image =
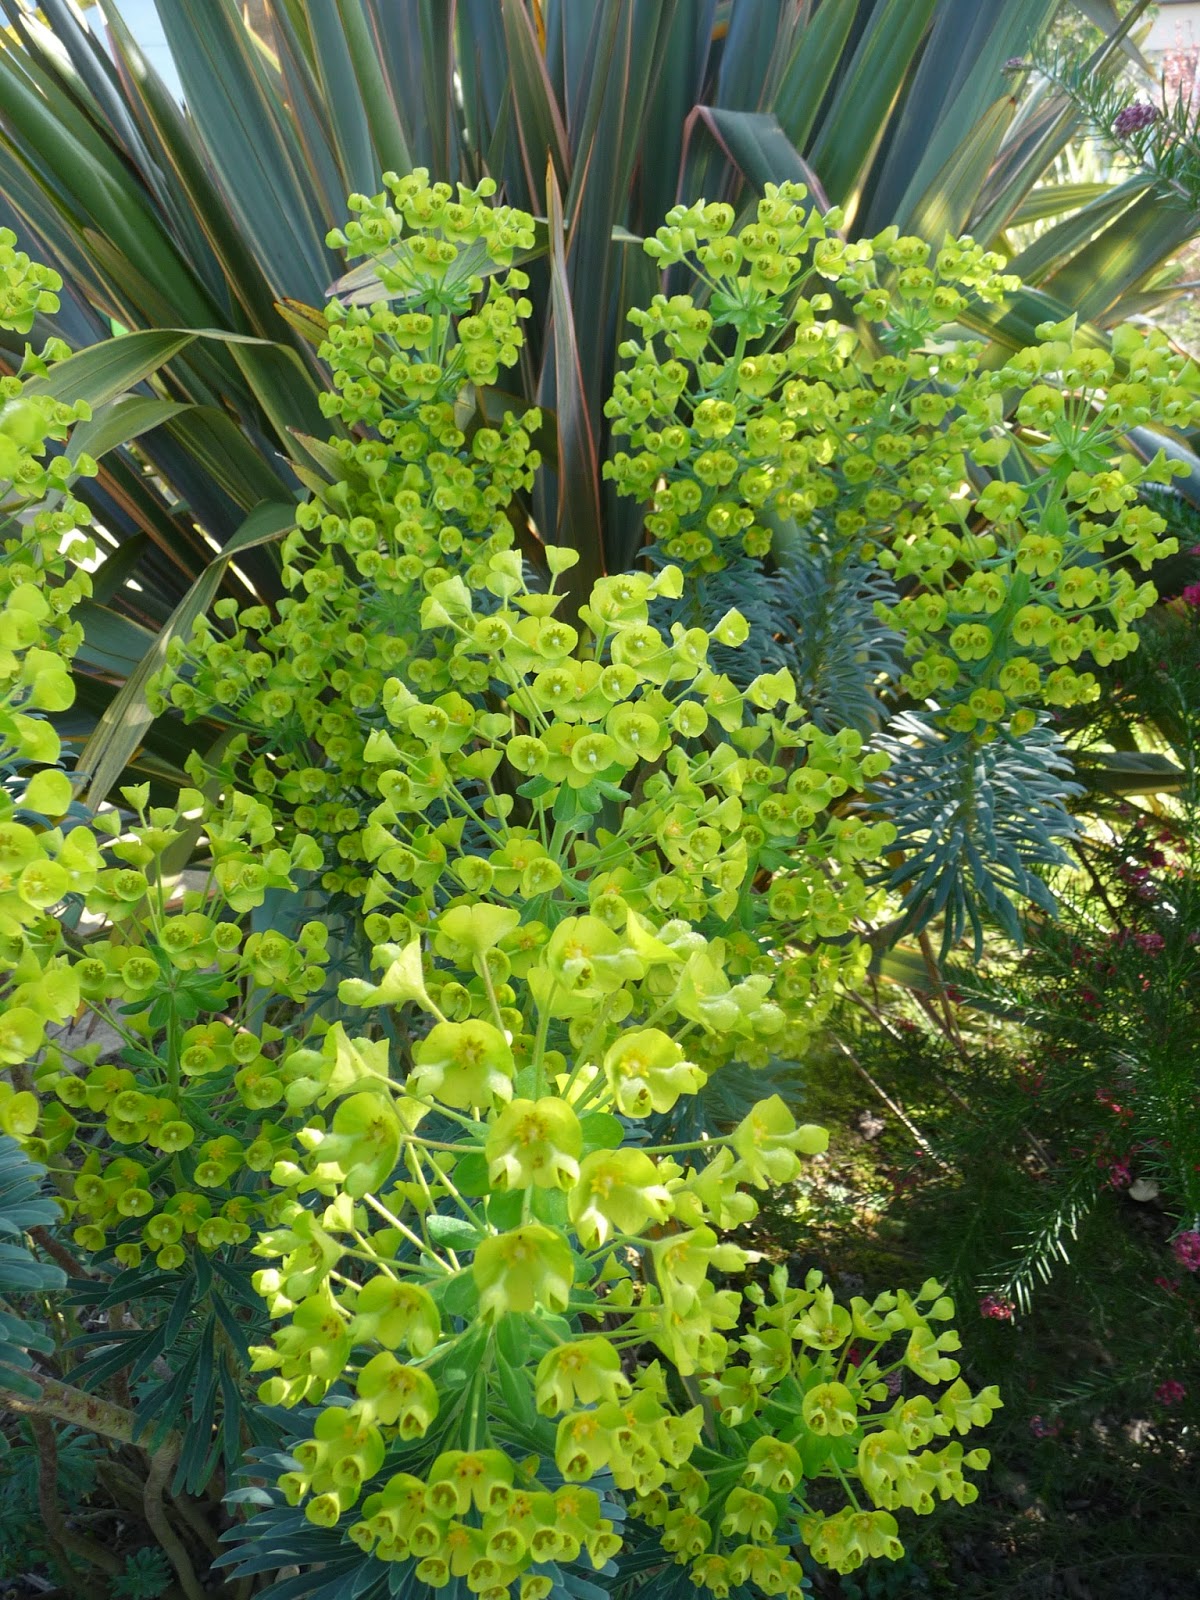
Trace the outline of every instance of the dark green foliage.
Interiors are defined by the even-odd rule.
[[[36,1259],[24,1242],[23,1235],[30,1228],[50,1225],[57,1221],[58,1211],[53,1201],[42,1195],[40,1185],[44,1170],[30,1161],[12,1138],[0,1135],[0,1387],[25,1395],[37,1395],[39,1389],[24,1374],[32,1369],[32,1353],[52,1351],[54,1343],[35,1325],[7,1309],[6,1296],[25,1295],[62,1287],[67,1280],[61,1269]]]
[[[895,604],[896,590],[888,574],[850,554],[836,557],[826,541],[790,539],[769,566],[739,552],[717,573],[692,572],[683,595],[677,601],[657,601],[655,622],[662,629],[677,621],[686,626],[711,626],[731,607],[741,612],[751,630],[746,644],[736,650],[716,644],[709,650],[713,666],[744,688],[759,672],[789,669],[796,681],[798,697],[818,726],[829,732],[850,726],[867,735],[879,726],[884,714],[876,689],[881,679],[896,680],[900,665],[900,635],[875,615],[875,603]],[[648,551],[652,567],[664,564],[657,546]]]
[[[10,1438],[0,1434],[0,1580],[19,1577],[40,1561],[48,1559],[41,1537],[38,1483],[41,1457],[26,1424],[22,1422]],[[61,1504],[80,1505],[95,1489],[103,1461],[103,1449],[95,1438],[69,1426],[58,1430],[55,1442],[56,1487]]]
[[[902,641],[898,633],[875,616],[876,604],[894,605],[897,593],[891,578],[876,565],[851,555],[836,557],[828,544],[814,540],[789,553],[781,562],[776,587],[778,612],[785,628],[784,663],[794,672],[800,699],[817,725],[830,732],[848,726],[867,734],[877,729],[884,714],[877,688],[883,678],[893,682],[899,673]]]
[[[877,742],[891,756],[891,765],[873,803],[897,828],[897,849],[906,857],[888,878],[889,887],[904,894],[905,932],[921,928],[941,915],[945,950],[970,930],[977,956],[982,951],[985,921],[995,921],[1012,939],[1020,939],[1017,897],[1051,913],[1055,902],[1040,873],[1070,862],[1060,841],[1072,838],[1077,830],[1064,801],[1081,790],[1070,778],[1071,766],[1059,736],[1043,721],[1018,743],[1000,734],[984,745],[964,735],[946,734],[914,712],[896,716]]]
[[[713,643],[708,654],[715,669],[726,674],[742,689],[760,672],[778,670],[789,664],[790,641],[784,629],[781,605],[783,582],[780,572],[738,550],[720,571],[690,573],[682,595],[674,600],[659,598],[653,604],[652,620],[665,634],[676,621],[686,628],[698,626],[709,628],[732,607],[744,616],[750,632],[746,644],[736,649]],[[651,545],[646,552],[651,570],[658,570],[668,563],[657,545]]]
[[[112,1588],[113,1600],[155,1600],[165,1592],[171,1583],[171,1568],[162,1552],[148,1547],[143,1547],[127,1556],[124,1572],[114,1578]]]
[[[71,1303],[101,1311],[133,1302],[139,1306],[139,1328],[83,1332],[67,1346],[75,1354],[74,1383],[94,1389],[117,1373],[125,1373],[137,1396],[138,1441],[151,1451],[174,1429],[183,1433],[184,1441],[174,1479],[174,1489],[197,1493],[207,1486],[220,1465],[231,1474],[241,1460],[245,1436],[261,1444],[277,1437],[262,1411],[252,1400],[246,1378],[250,1346],[266,1327],[262,1303],[248,1281],[256,1264],[249,1255],[238,1251],[226,1259],[195,1254],[193,1268],[163,1273],[150,1261],[107,1280],[76,1287]],[[161,1375],[164,1361],[170,1376]]]

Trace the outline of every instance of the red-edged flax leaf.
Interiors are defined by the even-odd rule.
[[[570,183],[569,142],[542,53],[534,21],[522,0],[500,0],[508,53],[511,80],[509,92],[529,193],[537,194],[542,163],[550,159],[560,191]]]
[[[595,428],[589,412],[584,379],[580,361],[565,250],[562,198],[552,162],[547,167],[546,184],[549,228],[553,348],[559,446],[557,465],[557,542],[579,550],[581,561],[572,571],[572,593],[578,598],[586,595],[603,570],[599,464],[597,457]]]

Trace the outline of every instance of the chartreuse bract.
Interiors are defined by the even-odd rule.
[[[999,297],[998,263],[967,242],[843,244],[795,188],[770,189],[755,223],[735,234],[727,207],[680,208],[649,247],[664,264],[690,262],[702,292],[653,301],[611,404],[630,449],[611,465],[619,489],[645,499],[661,561],[565,598],[573,551],[544,547],[537,574],[517,548],[507,509],[538,471],[536,411],[465,429],[471,386],[495,384],[520,360],[531,218],[415,172],[366,199],[334,242],[375,258],[386,301],[328,308],[329,412],[342,427],[282,549],[285,598],[273,607],[225,599],[169,648],[153,707],[222,723],[225,735],[173,807],[130,788],[121,807],[64,832],[71,787],[36,716],[30,822],[6,824],[7,1061],[33,1060],[45,1026],[85,1005],[123,1038],[119,1059],[76,1067],[48,1049],[15,1120],[60,1179],[75,1244],[103,1263],[182,1274],[252,1254],[271,1330],[250,1352],[261,1401],[307,1419],[279,1488],[313,1523],[371,1562],[409,1563],[419,1583],[542,1600],[574,1561],[606,1570],[636,1518],[707,1592],[800,1593],[799,1545],[840,1572],[902,1553],[900,1515],[976,1494],[966,1475],[987,1459],[961,1442],[1000,1402],[960,1377],[950,1303],[937,1284],[840,1304],[819,1275],[741,1287],[759,1194],[792,1180],[825,1137],[768,1094],[730,1126],[679,1137],[680,1113],[727,1064],[799,1059],[842,987],[864,979],[863,931],[884,905],[868,878],[893,841],[892,827],[851,806],[887,764],[856,732],[815,727],[787,670],[730,678],[713,660],[748,637],[737,610],[691,627],[662,621],[665,606],[734,542],[765,553],[774,534],[812,522],[848,551],[874,551],[906,584],[892,617],[909,638],[908,686],[962,734],[1019,733],[1039,707],[1092,692],[1080,654],[1127,649],[1150,593],[1105,558],[1110,544],[1144,562],[1165,548],[1160,521],[1134,504],[1138,482],[1168,469],[1110,462],[1113,438],[1145,413],[1194,418],[1192,372],[1151,337],[1103,354],[1079,348],[1066,327],[992,371],[950,329],[967,296]],[[176,896],[170,876],[186,829],[198,836],[204,883]],[[968,487],[1021,451],[1035,470]],[[835,291],[861,321],[856,330],[830,316]],[[69,611],[70,583],[56,580],[51,609]]]

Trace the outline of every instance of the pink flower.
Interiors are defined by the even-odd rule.
[[[1120,111],[1114,119],[1112,127],[1115,135],[1122,138],[1130,137],[1146,129],[1159,120],[1161,114],[1156,107],[1147,102],[1135,101]]]
[[[1157,1275],[1154,1280],[1155,1284],[1168,1294],[1176,1294],[1180,1287],[1180,1280],[1170,1278],[1165,1275]]]
[[[1117,1189],[1128,1188],[1132,1180],[1132,1172],[1126,1163],[1120,1161],[1109,1164],[1109,1183],[1112,1188]]]
[[[1061,1420],[1056,1418],[1048,1422],[1039,1415],[1030,1418],[1029,1425],[1030,1432],[1037,1438],[1056,1437],[1061,1432],[1062,1426]]]
[[[979,1302],[980,1315],[986,1318],[996,1320],[1011,1321],[1014,1314],[1014,1306],[1012,1301],[1005,1297],[990,1293],[983,1296]]]
[[[1196,607],[1200,607],[1200,584],[1193,584],[1184,588],[1181,594],[1183,601],[1190,606]]]
[[[1156,1388],[1154,1397],[1166,1406],[1172,1406],[1186,1398],[1187,1390],[1184,1385],[1175,1380],[1167,1380]]]
[[[1200,1231],[1190,1230],[1177,1235],[1171,1242],[1172,1252],[1183,1267],[1192,1272],[1200,1271]]]
[[[1164,949],[1165,941],[1164,936],[1156,932],[1148,932],[1135,935],[1135,942],[1142,951],[1148,953],[1156,953]]]

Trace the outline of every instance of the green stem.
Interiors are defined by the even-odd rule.
[[[855,1512],[861,1511],[862,1507],[847,1477],[832,1458],[828,1458],[828,1464],[841,1484]]]
[[[369,1193],[363,1196],[367,1205],[419,1250],[421,1254],[430,1258],[445,1275],[453,1275],[455,1269],[434,1252],[429,1245],[399,1219],[373,1195]]]
[[[537,1075],[536,1079],[539,1097],[546,1093],[546,1078],[544,1070],[544,1060],[551,1018],[551,1005],[558,986],[556,982],[552,984],[544,1004],[539,1010],[539,1016],[531,1063]]]

